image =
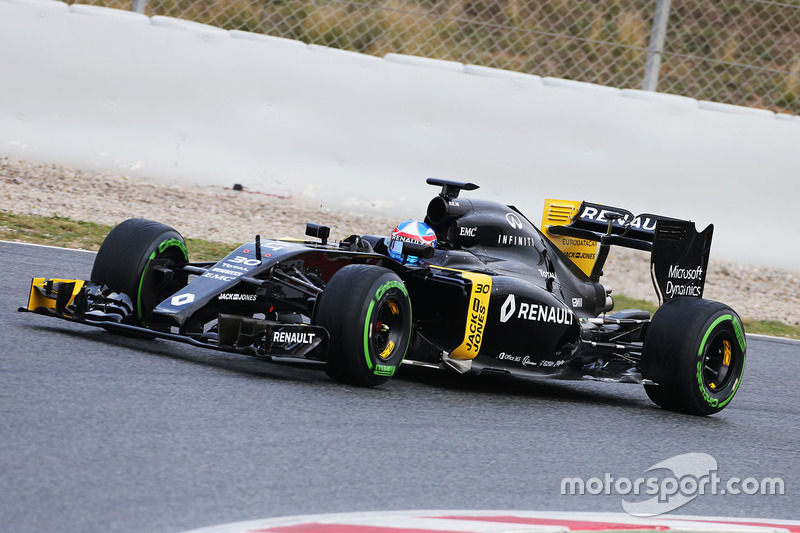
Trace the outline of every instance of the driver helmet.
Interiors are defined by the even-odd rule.
[[[435,249],[437,241],[435,231],[429,226],[422,222],[414,220],[407,220],[397,225],[390,235],[387,239],[387,244],[389,256],[399,262],[403,263],[402,246],[403,241],[431,247]],[[407,254],[405,264],[414,265],[418,265],[420,261],[419,257]]]

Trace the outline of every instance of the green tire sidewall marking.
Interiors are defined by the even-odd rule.
[[[147,272],[149,264],[156,256],[171,247],[177,247],[182,253],[185,259],[188,263],[188,251],[185,245],[185,243],[178,239],[173,238],[162,241],[158,246],[157,250],[153,251],[148,258],[142,273],[139,283],[137,299],[137,316],[143,324],[142,298],[145,276]]]
[[[385,293],[390,289],[395,288],[399,289],[404,295],[408,296],[407,290],[402,282],[393,280],[383,284],[376,292],[375,297],[376,300],[380,300]]]
[[[408,298],[408,293],[403,283],[395,280],[392,280],[385,283],[378,288],[373,298],[370,302],[365,319],[363,342],[363,349],[365,359],[368,369],[376,375],[391,376],[395,373],[397,366],[387,365],[373,365],[370,355],[369,344],[369,340],[371,317],[376,303],[379,302],[388,290],[395,288],[399,290]],[[409,345],[407,345],[400,362],[404,359]],[[409,320],[411,317],[409,305]]]
[[[740,346],[743,352],[746,352],[746,337],[745,337],[742,325],[737,319],[732,320],[736,336]]]
[[[734,329],[742,351],[742,359],[741,368],[738,376],[735,376],[736,382],[729,397],[719,404],[720,409],[730,402],[737,391],[741,381],[741,376],[743,373],[746,362],[746,343],[742,325],[737,318],[731,317]]]
[[[741,324],[733,315],[726,314],[717,318],[706,331],[698,351],[698,357],[696,378],[699,386],[700,392],[703,398],[709,406],[721,409],[730,402],[738,389],[746,360],[746,343]],[[735,376],[735,383],[729,395],[721,402],[716,398],[711,397],[703,382],[702,375],[702,360],[706,344],[711,334],[719,324],[725,321],[731,321],[734,332],[742,352],[742,364],[737,376]]]
[[[396,370],[396,366],[388,365],[376,365],[374,373],[376,375],[389,376],[393,376]]]
[[[371,328],[371,317],[376,301],[374,298],[370,302],[365,321],[364,330],[363,349],[366,362],[369,370],[373,371],[373,365],[370,357],[369,342],[369,335]]]
[[[158,247],[158,253],[162,253],[168,248],[174,246],[180,249],[185,259],[188,263],[188,252],[184,242],[179,239],[173,238],[172,239],[168,239],[160,243]]]

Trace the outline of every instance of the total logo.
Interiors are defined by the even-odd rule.
[[[500,319],[501,323],[505,323],[512,318],[557,324],[569,325],[573,324],[574,316],[568,308],[554,307],[543,304],[522,302],[517,306],[515,294],[509,294],[502,306],[500,310]]]

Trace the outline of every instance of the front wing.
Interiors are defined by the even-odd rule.
[[[286,323],[232,315],[219,315],[216,328],[197,336],[183,334],[175,327],[166,330],[113,320],[98,320],[89,311],[103,299],[105,287],[92,282],[83,280],[52,278],[34,278],[31,283],[27,306],[19,308],[19,312],[29,312],[103,328],[109,331],[166,339],[212,349],[246,354],[266,358],[281,357],[325,361],[330,334],[323,327],[306,324]]]

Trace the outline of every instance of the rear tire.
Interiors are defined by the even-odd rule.
[[[183,237],[174,229],[161,223],[143,219],[128,219],[111,230],[98,251],[90,278],[93,282],[107,285],[111,290],[127,294],[133,302],[134,310],[132,318],[135,323],[144,324],[152,311],[162,300],[177,290],[175,286],[175,280],[166,280],[148,266],[154,261],[169,268],[179,267],[188,263],[188,254]]]
[[[315,323],[325,327],[331,336],[325,370],[329,377],[336,381],[362,386],[376,386],[385,383],[392,377],[404,358],[410,342],[412,325],[411,304],[407,291],[399,276],[385,268],[369,265],[348,265],[337,272],[330,280],[316,305],[315,314]]]
[[[719,412],[729,404],[739,387],[744,369],[746,357],[746,339],[740,318],[729,306],[718,302],[688,297],[679,297],[667,301],[655,314],[645,334],[642,358],[642,377],[654,381],[658,385],[645,385],[645,390],[652,401],[663,408],[695,415],[709,415]]]

